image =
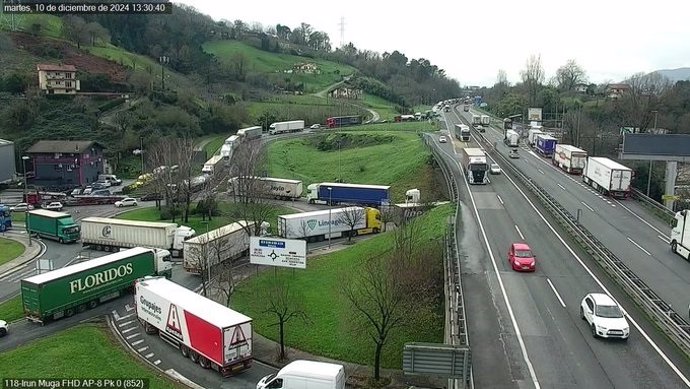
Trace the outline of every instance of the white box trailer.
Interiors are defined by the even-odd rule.
[[[273,123],[269,128],[269,134],[272,135],[283,133],[287,133],[296,132],[304,130],[305,126],[304,120],[298,120],[294,121],[289,121]]]
[[[184,252],[183,268],[188,272],[196,274],[200,274],[203,269],[207,269],[208,265],[212,267],[226,261],[236,259],[248,254],[249,246],[249,234],[246,229],[252,230],[254,222],[241,221],[229,224],[189,239],[183,242]]]
[[[490,116],[486,115],[481,115],[480,118],[481,125],[486,126],[490,126],[491,122],[491,120]]]
[[[474,126],[483,124],[481,122],[481,117],[480,115],[472,114],[472,123],[470,123]]]
[[[518,147],[519,145],[519,135],[516,131],[512,130],[507,130],[506,133],[504,141],[505,144],[511,147]]]
[[[244,128],[237,131],[237,134],[242,142],[260,138],[262,134],[263,129],[259,126],[254,126],[252,127]]]
[[[215,172],[218,165],[223,159],[224,158],[220,155],[213,155],[204,165],[202,169],[202,173],[207,174],[212,174]]]
[[[690,261],[690,211],[686,210],[683,210],[675,213],[675,218],[673,227],[671,233],[671,239],[670,244],[672,252],[677,254],[689,261]]]
[[[81,220],[81,240],[83,246],[90,246],[96,250],[100,250],[116,252],[124,248],[143,247],[165,249],[170,251],[173,257],[181,257],[183,250],[183,241],[195,235],[195,231],[190,227],[178,226],[174,223],[139,221],[97,217],[88,217]]]
[[[354,207],[345,207],[278,216],[278,236],[287,239],[305,239],[309,242],[328,239],[330,233],[331,239],[349,235],[353,228],[350,224],[354,224],[354,235],[360,235],[378,232],[382,229],[380,211],[374,208]]]
[[[252,363],[252,318],[226,307],[162,277],[148,277],[137,280],[135,284],[135,295],[136,313],[147,334],[158,334],[166,341],[178,347],[182,355],[205,368],[212,368],[226,376],[248,369]]]
[[[568,173],[573,174],[581,174],[583,171],[587,161],[587,153],[586,151],[571,145],[561,144],[557,144],[552,160],[552,163]]]
[[[537,136],[540,135],[544,134],[544,132],[538,129],[529,129],[528,132],[528,142],[529,146],[534,147],[534,144],[535,146],[537,140]]]
[[[265,197],[286,200],[292,200],[299,199],[303,192],[303,185],[302,181],[296,180],[268,177],[234,177],[230,179],[231,189],[236,196],[246,196],[248,192],[253,196]]]
[[[588,157],[583,173],[583,181],[601,193],[612,197],[623,198],[629,197],[631,189],[630,189],[632,178],[632,169],[607,158],[601,157]]]
[[[285,366],[276,374],[272,374],[264,377],[256,386],[257,389],[290,389],[294,388],[315,389],[344,389],[346,379],[343,365],[322,362],[302,360],[296,360]]]

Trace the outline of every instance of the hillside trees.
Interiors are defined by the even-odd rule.
[[[587,83],[587,77],[585,71],[578,65],[574,59],[569,59],[567,63],[558,69],[556,73],[556,77],[559,89],[563,91],[572,91],[578,83]]]

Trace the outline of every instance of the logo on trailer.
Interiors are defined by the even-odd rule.
[[[166,332],[167,332],[177,337],[178,339],[183,340],[181,325],[179,314],[176,305],[171,304],[169,310],[167,322],[166,327]]]
[[[103,227],[102,232],[102,236],[105,238],[111,238],[112,231],[112,227],[110,225],[106,225],[108,226]]]
[[[238,325],[237,327],[236,325],[230,344],[230,348],[240,347],[241,346],[247,343],[246,337],[240,325]]]
[[[310,230],[314,230],[316,227],[318,223],[319,222],[315,219],[311,219],[306,222],[306,223],[308,227]]]

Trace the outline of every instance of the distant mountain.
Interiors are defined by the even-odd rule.
[[[651,73],[657,73],[668,78],[671,82],[675,83],[677,81],[690,79],[690,68],[684,67],[685,68],[671,69],[667,69],[657,70]]]

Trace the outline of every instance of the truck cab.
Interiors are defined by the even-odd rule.
[[[158,275],[165,276],[167,279],[171,279],[172,275],[171,253],[167,250],[161,249],[155,249],[156,265],[156,271]]]
[[[184,226],[180,226],[174,231],[173,246],[173,255],[179,258],[181,251],[182,253],[184,247],[183,243],[188,239],[194,237],[196,234],[195,230],[190,227]]]

